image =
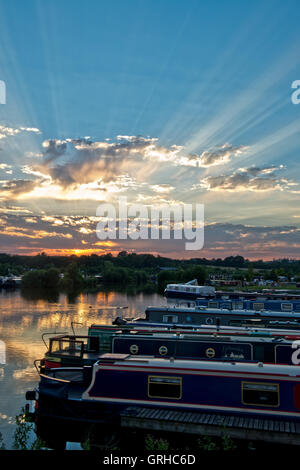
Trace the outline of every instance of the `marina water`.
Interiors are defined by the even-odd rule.
[[[87,327],[93,323],[110,324],[115,317],[120,315],[137,317],[143,315],[146,307],[150,305],[159,306],[166,303],[164,298],[158,294],[119,292],[108,290],[95,293],[81,293],[73,297],[63,294],[53,294],[43,299],[38,292],[27,292],[23,293],[19,290],[2,290],[0,292],[0,340],[4,342],[6,350],[6,363],[0,366],[0,429],[5,447],[9,450],[12,446],[15,427],[15,418],[20,412],[25,403],[25,392],[35,387],[39,378],[33,363],[35,359],[43,357],[46,349],[41,337],[43,333],[65,332],[72,333],[72,321],[77,334],[87,334]],[[116,306],[129,308],[118,310],[111,308]]]

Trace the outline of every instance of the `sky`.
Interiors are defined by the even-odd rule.
[[[0,0],[0,79],[6,85],[6,104],[0,104],[0,252],[19,254],[92,254],[117,253],[122,250],[181,258],[202,257],[215,258],[238,254],[250,259],[300,258],[300,105],[292,102],[293,82],[300,79],[300,5],[298,1],[196,0],[48,0]],[[98,206],[107,202],[117,206],[120,197],[126,197],[128,205],[136,203],[145,205],[147,209],[186,204],[204,204],[204,244],[202,249],[186,251],[184,240],[175,239],[167,240],[98,240],[96,233]]]

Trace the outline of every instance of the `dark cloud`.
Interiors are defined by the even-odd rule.
[[[117,136],[114,142],[108,140],[102,141],[93,141],[89,138],[79,139],[67,139],[63,141],[53,139],[44,142],[44,161],[40,166],[36,166],[35,169],[49,175],[55,182],[60,184],[64,187],[80,183],[88,183],[101,178],[103,182],[109,182],[124,171],[132,170],[132,175],[147,161],[153,162],[158,168],[162,162],[168,163],[174,166],[191,167],[208,167],[228,162],[234,156],[239,155],[248,148],[244,146],[234,146],[230,144],[225,144],[205,151],[201,154],[186,154],[183,147],[175,145],[169,147],[159,146],[156,138],[137,136]],[[62,162],[60,157],[64,157]]]
[[[61,156],[64,155],[67,149],[67,142],[65,141],[54,139],[49,139],[51,140],[44,141],[43,144],[44,152],[43,150],[44,157],[46,162],[49,163]]]
[[[117,142],[99,141],[94,142],[87,138],[83,139],[66,139],[65,141],[53,140],[46,141],[43,145],[46,149],[44,162],[41,165],[33,167],[37,170],[49,175],[55,182],[60,184],[64,187],[75,184],[89,183],[101,178],[104,183],[112,180],[122,172],[120,168],[125,168],[130,165],[130,161],[142,162],[146,151],[153,143],[155,139],[132,136],[117,136]],[[68,144],[70,147],[70,156],[69,160],[61,162],[57,162],[58,158],[66,154]]]
[[[96,236],[96,226],[98,219],[94,217],[82,216],[52,216],[16,215],[3,212],[0,216],[0,244],[2,249],[10,253],[34,253],[43,251],[54,252],[70,252],[77,250],[78,254],[87,249],[88,253],[106,251],[117,252],[123,250],[142,252],[150,252],[178,258],[200,257],[215,258],[238,254],[251,259],[270,259],[282,257],[299,258],[300,249],[300,228],[293,226],[259,227],[225,223],[206,224],[204,234],[204,248],[199,251],[185,251],[185,240],[174,240],[172,236],[170,240],[120,240],[116,239],[107,244],[101,242]]]
[[[200,185],[196,185],[194,188],[200,187],[208,190],[223,191],[241,191],[245,190],[254,191],[258,191],[281,190],[286,189],[293,184],[293,183],[277,176],[276,171],[283,168],[272,166],[263,168],[253,167],[245,169],[243,168],[239,169],[230,175],[208,176],[200,181]]]
[[[0,190],[0,197],[1,199],[1,194],[8,198],[11,198],[22,195],[22,194],[27,193],[31,191],[36,187],[37,183],[36,181],[21,179],[15,180],[17,179],[13,180],[7,181],[1,183]]]
[[[237,156],[246,151],[248,147],[240,145],[241,146],[234,146],[228,143],[221,146],[213,148],[213,149],[205,151],[200,155],[197,158],[199,162],[199,166],[204,167],[208,167],[212,166],[226,163],[230,161],[233,156]]]

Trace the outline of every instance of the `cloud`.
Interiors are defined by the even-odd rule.
[[[23,214],[32,214],[32,212],[28,209],[23,207],[7,205],[2,205],[4,206],[0,207],[0,215],[1,213],[6,214],[14,214],[18,215]]]
[[[157,185],[152,185],[150,186],[152,190],[156,193],[168,193],[175,189],[174,187],[169,184],[155,184]]]
[[[270,166],[272,167],[258,168],[260,167],[241,168],[235,171],[233,174],[229,175],[209,176],[202,179],[198,185],[194,185],[192,189],[204,188],[204,189],[212,191],[252,191],[256,192],[265,191],[272,191],[277,190],[281,191],[297,184],[284,178],[279,178],[276,173],[277,170],[282,170],[283,166],[278,167]]]
[[[38,182],[30,180],[20,179],[13,179],[15,180],[5,181],[0,182],[1,186],[0,187],[0,198],[7,199],[11,199],[15,198],[32,191],[36,186]]]
[[[2,213],[0,221],[0,244],[2,250],[11,253],[37,253],[44,251],[54,254],[87,254],[96,253],[101,254],[111,251],[115,253],[124,250],[140,253],[150,252],[178,258],[200,257],[215,258],[238,254],[251,259],[274,259],[274,251],[277,257],[299,258],[300,238],[300,228],[293,226],[249,226],[241,224],[219,223],[205,224],[205,241],[203,250],[195,252],[185,251],[184,246],[185,240],[176,240],[171,236],[170,240],[112,240],[100,241],[96,236],[96,225],[99,219],[95,217],[84,216],[60,216],[8,214]]]
[[[125,136],[119,135],[114,142],[106,140],[102,141],[93,141],[89,138],[60,140],[52,139],[43,142],[44,156],[42,163],[33,167],[33,171],[38,171],[51,177],[54,182],[66,187],[76,184],[85,184],[93,182],[99,179],[104,183],[112,182],[119,175],[125,173],[131,176],[135,175],[145,167],[145,162],[149,162],[149,172],[159,168],[162,163],[167,163],[173,166],[192,167],[207,167],[227,163],[234,156],[238,156],[246,150],[247,146],[234,146],[230,144],[225,144],[205,151],[201,154],[186,154],[182,146],[173,145],[169,147],[159,145],[156,138],[137,136]]]
[[[61,156],[66,152],[67,148],[67,142],[63,140],[49,139],[51,140],[47,140],[42,143],[43,148],[43,152],[45,159],[46,162],[48,163]]]
[[[14,128],[1,125],[0,126],[0,139],[4,139],[8,137],[14,136],[21,133],[22,132],[28,132],[39,133],[40,135],[41,131],[39,129],[35,128],[24,127]]]
[[[5,163],[0,163],[0,170],[5,172],[7,174],[12,174],[12,166]]]
[[[245,152],[249,148],[246,146],[234,146],[227,143],[223,145],[210,150],[205,151],[200,155],[198,159],[199,163],[199,166],[204,167],[208,167],[223,164],[230,162],[231,158],[240,155]]]
[[[43,164],[43,171],[48,173],[54,182],[58,183],[64,187],[76,184],[85,184],[93,182],[99,179],[105,183],[112,181],[119,175],[133,168],[137,163],[141,165],[144,157],[147,153],[147,151],[153,144],[154,139],[139,137],[128,137],[126,141],[121,141],[121,136],[117,136],[117,142],[112,143],[105,141],[99,141],[93,142],[86,139],[68,139],[65,141],[48,141],[43,144],[47,150],[45,151],[46,159]],[[67,143],[70,147],[70,158],[66,161],[57,161],[59,157],[65,154],[67,149]],[[55,161],[55,165],[50,164]]]
[[[259,192],[275,190],[290,190],[297,184],[277,176],[277,172],[284,169],[283,165],[278,166],[239,168],[231,174],[207,175],[208,168],[223,165],[247,151],[248,147],[241,145],[235,146],[228,143],[210,148],[198,154],[186,154],[183,146],[174,145],[168,146],[159,145],[157,138],[135,136],[117,135],[114,141],[108,139],[95,141],[88,137],[44,140],[42,156],[37,163],[22,165],[21,170],[25,175],[30,175],[32,179],[1,182],[0,193],[2,199],[23,198],[47,198],[64,201],[79,200],[102,201],[115,200],[117,193],[126,192],[129,197],[138,197],[139,201],[152,202],[160,194],[167,194],[176,189],[171,183],[176,180],[180,188],[183,173],[189,167],[193,172],[193,178],[196,182],[202,169],[206,169],[206,177],[202,177],[199,183],[193,185],[192,189],[199,189],[211,191],[246,191]],[[162,185],[155,181],[157,175],[165,181]],[[3,171],[11,171],[6,166]]]

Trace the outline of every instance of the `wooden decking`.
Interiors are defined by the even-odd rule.
[[[130,428],[166,432],[191,434],[204,435],[217,437],[225,434],[235,439],[270,442],[291,445],[300,445],[300,423],[295,423],[287,421],[280,421],[232,416],[193,412],[172,411],[152,408],[141,408],[129,407],[121,413],[121,426],[125,428]]]

